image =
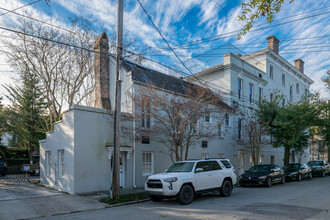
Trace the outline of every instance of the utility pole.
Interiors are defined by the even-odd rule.
[[[115,103],[115,107],[114,130],[114,162],[112,183],[113,189],[113,196],[116,200],[119,196],[120,182],[120,178],[119,174],[120,170],[120,128],[121,106],[121,87],[120,70],[122,55],[122,48],[123,26],[123,0],[118,0],[117,15],[117,34],[116,57],[116,65],[115,69],[116,73],[116,80]]]

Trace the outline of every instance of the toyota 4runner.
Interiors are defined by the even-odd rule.
[[[219,191],[220,195],[226,197],[230,196],[232,192],[233,186],[236,182],[237,178],[235,172],[235,170],[228,159],[204,159],[200,160],[188,160],[174,163],[163,173],[149,176],[145,184],[145,190],[149,195],[150,199],[155,202],[160,201],[164,198],[171,198],[176,197],[181,204],[190,204],[194,198],[193,195],[211,191]]]

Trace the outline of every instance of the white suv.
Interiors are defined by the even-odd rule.
[[[235,170],[228,159],[204,159],[202,160],[188,160],[174,163],[163,173],[149,176],[145,184],[145,190],[149,195],[150,199],[154,201],[160,201],[164,198],[178,197],[177,198],[181,204],[191,204],[195,194],[211,191],[219,191],[220,195],[226,197],[230,196],[234,185],[237,179],[235,172]]]

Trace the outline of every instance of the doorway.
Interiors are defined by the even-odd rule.
[[[125,173],[126,163],[125,156],[125,152],[120,152],[120,188],[124,188],[125,186]]]

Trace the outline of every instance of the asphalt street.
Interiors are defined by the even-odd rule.
[[[77,219],[132,219],[136,220],[143,219],[238,219],[246,220],[271,219],[330,219],[330,176],[323,178],[313,178],[313,181],[305,180],[301,182],[289,182],[285,184],[276,184],[270,188],[262,187],[235,188],[231,197],[226,198],[213,194],[199,196],[194,200],[192,204],[184,206],[179,204],[176,200],[167,200],[157,203],[151,201],[135,204],[109,208],[103,208],[94,200],[95,204],[91,201],[85,204],[85,208],[77,209],[71,212],[65,205],[68,203],[62,201],[65,197],[70,195],[54,195],[44,196],[50,201],[54,199],[53,206],[60,205],[59,210],[64,209],[62,214],[58,211],[54,214],[45,211],[43,215],[26,215],[25,218],[40,219],[68,219],[72,220]],[[0,220],[3,212],[1,210],[6,201],[0,201]],[[86,197],[70,197],[72,200],[77,199],[87,199]],[[94,205],[87,210],[89,203]],[[30,207],[26,203],[25,206]]]

